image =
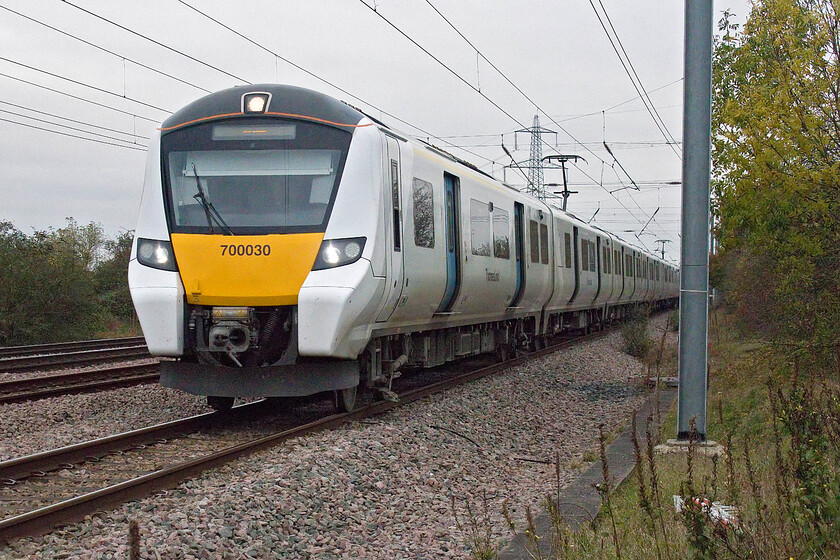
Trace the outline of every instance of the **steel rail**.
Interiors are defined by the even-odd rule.
[[[29,455],[0,462],[0,483],[10,484],[28,477],[60,469],[69,464],[75,464],[94,458],[100,458],[112,452],[122,451],[171,437],[200,430],[218,423],[238,420],[251,417],[255,413],[259,412],[264,403],[261,401],[237,406],[227,413],[211,412],[154,425]]]
[[[489,376],[573,345],[602,336],[609,331],[602,331],[590,335],[562,342],[506,361],[461,374],[418,388],[401,393],[398,402],[378,401],[352,412],[327,416],[319,420],[227,448],[202,457],[171,466],[95,491],[69,499],[0,521],[0,544],[16,538],[41,534],[60,524],[72,522],[103,508],[134,499],[139,499],[210,469],[227,463],[240,457],[273,447],[286,440],[339,426],[349,422],[377,415],[468,382]],[[17,473],[28,457],[0,463],[0,478],[15,478],[7,475]],[[54,455],[44,461],[72,462]],[[75,453],[82,453],[82,458],[87,453],[82,446]],[[146,434],[146,437],[159,438],[159,435]]]
[[[139,359],[151,357],[145,345],[136,345],[126,347],[75,351],[71,352],[34,356],[22,356],[0,359],[0,372],[23,372],[93,364],[110,361]]]
[[[32,345],[0,347],[0,358],[5,358],[23,356],[30,356],[38,354],[50,354],[54,353],[92,349],[113,348],[129,346],[136,346],[145,344],[145,340],[143,336],[132,337],[78,341]]]
[[[115,388],[132,386],[154,382],[159,379],[159,363],[101,369],[80,372],[37,377],[12,381],[0,382],[0,405],[35,400],[57,396],[100,391]]]

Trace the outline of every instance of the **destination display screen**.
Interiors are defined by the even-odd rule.
[[[219,124],[213,126],[212,135],[212,141],[241,140],[294,140],[296,136],[296,126],[293,124],[257,124],[253,125],[243,124]]]

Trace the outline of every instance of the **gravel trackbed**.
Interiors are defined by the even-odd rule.
[[[469,526],[467,507],[483,525],[490,524],[494,541],[501,546],[512,535],[500,513],[505,500],[515,519],[523,519],[526,506],[537,511],[546,494],[556,487],[555,461],[559,456],[561,484],[566,485],[584,465],[583,452],[597,449],[598,424],[613,432],[622,428],[644,398],[641,386],[647,367],[619,351],[621,333],[617,333],[538,359],[508,373],[470,383],[433,398],[427,398],[367,421],[351,423],[339,429],[299,438],[277,448],[239,460],[162,493],[96,515],[38,538],[16,540],[0,550],[0,558],[90,559],[129,558],[128,523],[131,518],[139,522],[142,559],[332,558],[407,559],[470,558],[466,537],[455,525]],[[4,407],[0,438],[0,458],[8,458],[207,410],[201,399],[154,386],[142,386],[89,395],[78,395]]]

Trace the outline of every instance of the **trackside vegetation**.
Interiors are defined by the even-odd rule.
[[[132,240],[132,232],[123,232],[111,240],[105,236],[101,225],[94,223],[81,225],[68,217],[65,227],[26,234],[15,228],[11,222],[0,220],[0,346],[6,346],[77,340],[133,333],[133,310],[127,283],[127,269]]]
[[[653,426],[634,439],[635,470],[612,494],[608,463],[603,471],[601,511],[595,521],[574,528],[559,515],[554,492],[539,508],[552,517],[552,533],[540,534],[530,512],[524,525],[511,523],[509,538],[519,538],[534,559],[685,559],[840,558],[840,450],[835,443],[840,435],[840,388],[836,374],[828,376],[811,361],[739,331],[734,307],[716,309],[711,324],[711,369],[707,426],[709,439],[723,444],[723,454],[706,456],[698,445],[692,443],[687,453],[658,453],[654,447],[661,439],[672,437],[677,422],[674,411],[663,415],[659,431],[654,417],[648,423]],[[652,368],[662,365],[662,375],[675,375],[676,348],[670,346],[659,359],[655,348],[648,355]],[[495,558],[498,549],[474,546],[481,541],[472,540],[473,558]],[[675,507],[675,495],[683,502],[680,512]],[[474,530],[463,533],[472,536],[483,534]],[[605,441],[602,435],[600,447],[602,459]]]
[[[757,0],[743,29],[732,23],[729,13],[723,16],[715,51],[713,102],[713,196],[720,252],[710,263],[711,283],[724,290],[745,327],[774,342],[797,345],[829,363],[836,358],[840,336],[840,157],[840,26],[840,4],[835,0]]]

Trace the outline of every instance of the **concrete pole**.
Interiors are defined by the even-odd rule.
[[[710,186],[711,86],[712,39],[713,27],[713,0],[685,0],[685,79],[684,86],[682,224],[681,251],[682,260],[681,271],[679,347],[678,439],[685,440],[689,437],[691,419],[695,420],[696,436],[705,441],[706,433],[707,357],[708,323],[708,286]]]

